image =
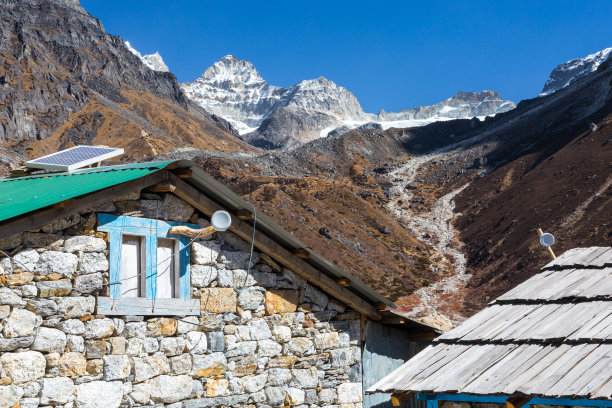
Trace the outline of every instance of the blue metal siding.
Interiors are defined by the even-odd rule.
[[[411,341],[409,332],[373,322],[369,319],[366,324],[365,333],[366,339],[363,354],[363,390],[367,389],[430,344],[429,342],[417,342]],[[363,408],[393,408],[390,398],[390,394],[364,394],[363,403]],[[420,401],[415,397],[400,406],[404,408],[426,408],[426,401]]]
[[[422,401],[427,401],[427,408],[437,408],[439,401],[471,402],[476,403],[488,403],[505,404],[508,396],[494,396],[496,395],[485,396],[462,394],[436,394],[432,395],[424,394],[418,394],[418,399]],[[587,407],[604,407],[608,408],[612,407],[612,401],[607,400],[571,399],[560,399],[538,398],[532,398],[523,408],[528,408],[532,405],[564,406]]]

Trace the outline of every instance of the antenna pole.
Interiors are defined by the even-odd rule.
[[[547,248],[549,251],[554,261],[557,258],[552,249],[549,245]],[[537,231],[540,236],[544,235],[543,234],[543,232],[541,228],[537,228]]]

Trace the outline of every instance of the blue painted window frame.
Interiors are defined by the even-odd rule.
[[[121,299],[121,267],[122,235],[125,234],[141,236],[145,238],[146,299],[155,299],[157,291],[157,239],[163,237],[178,240],[179,262],[179,298],[186,300],[191,298],[190,277],[190,251],[187,247],[192,239],[180,235],[168,234],[169,229],[173,226],[183,225],[192,228],[200,228],[199,225],[127,216],[118,216],[110,214],[100,213],[98,217],[98,231],[109,232],[110,256],[110,299]]]

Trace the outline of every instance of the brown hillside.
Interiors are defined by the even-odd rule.
[[[39,157],[77,144],[96,145],[104,145],[124,148],[126,154],[118,159],[125,161],[136,160],[148,156],[153,156],[184,147],[225,152],[254,150],[254,148],[197,116],[174,104],[156,97],[149,93],[133,91],[122,91],[121,95],[126,99],[121,103],[115,103],[100,95],[95,95],[84,109],[71,115],[68,121],[49,138],[34,142],[27,150],[27,157]]]

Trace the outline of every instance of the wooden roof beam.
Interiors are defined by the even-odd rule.
[[[255,247],[279,263],[290,269],[354,309],[359,312],[374,320],[380,320],[381,316],[371,304],[346,288],[341,286],[333,279],[295,255],[268,236],[257,229],[255,236]],[[173,175],[168,173],[169,183],[177,188],[173,193],[205,214],[211,216],[216,210],[224,210],[221,206],[184,181]],[[253,227],[232,214],[232,223],[229,230],[248,242],[252,241]]]
[[[391,400],[393,407],[397,407],[401,406],[404,402],[408,401],[413,395],[413,393],[409,392],[406,392],[402,393],[395,393],[391,394]]]
[[[520,396],[522,397],[509,397],[506,401],[506,407],[509,408],[521,408],[526,404],[532,399],[530,397],[526,397]]]

